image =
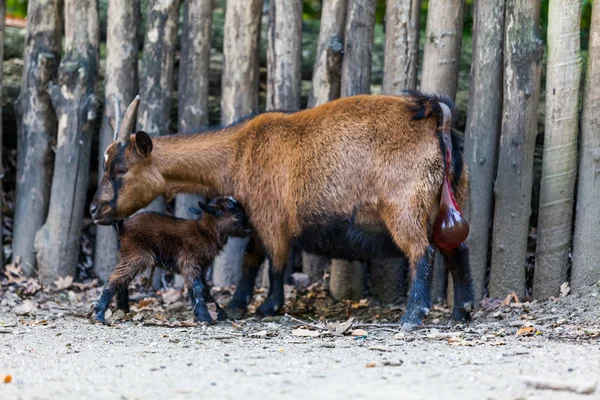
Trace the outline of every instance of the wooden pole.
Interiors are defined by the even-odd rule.
[[[600,281],[600,228],[600,208],[598,204],[600,197],[600,134],[600,70],[600,1],[593,2],[587,66],[587,76],[584,89],[582,118],[578,185],[576,221],[575,226],[573,250],[573,261],[571,275],[571,288],[575,292]]]
[[[32,1],[28,3],[27,32],[21,88],[15,107],[18,125],[17,165],[16,176],[16,194],[13,237],[13,260],[20,259],[22,269],[28,277],[35,272],[36,258],[34,251],[34,240],[36,232],[40,229],[46,219],[50,196],[54,157],[52,147],[56,137],[57,120],[47,91],[49,83],[56,79],[61,53],[62,25],[61,0],[51,0],[46,2]]]
[[[533,175],[533,156],[537,131],[537,122],[543,46],[539,36],[540,0],[507,0],[505,18],[504,47],[503,109],[502,124],[495,189],[495,201],[489,293],[490,297],[503,297],[514,291],[521,298],[525,293],[525,267]]]
[[[59,277],[75,276],[79,253],[80,238],[88,184],[92,129],[92,123],[95,118],[95,94],[99,56],[99,23],[96,0],[66,0],[64,9],[65,19],[65,56],[60,64],[58,82],[50,84],[49,91],[53,107],[56,111],[58,122],[58,130],[56,146],[56,158],[47,220],[37,233],[35,239],[35,246],[40,280],[48,285]]]

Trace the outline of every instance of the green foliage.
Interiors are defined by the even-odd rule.
[[[7,8],[6,10],[7,14],[22,18],[27,15],[27,10],[28,0],[7,0],[7,5],[6,3]]]

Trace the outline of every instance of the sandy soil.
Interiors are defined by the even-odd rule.
[[[391,322],[402,313],[402,306],[382,307],[367,300],[356,303],[331,303],[320,289],[288,295],[288,310],[295,315],[259,320],[255,318],[206,326],[191,324],[189,303],[182,293],[172,290],[150,296],[142,293],[132,297],[130,314],[118,312],[110,316],[111,326],[103,326],[90,321],[90,309],[102,288],[63,281],[54,289],[40,287],[32,281],[0,286],[0,399],[196,399],[200,398],[247,399],[295,398],[318,399],[378,398],[385,399],[600,399],[600,388],[594,389],[592,385],[600,379],[600,282],[580,295],[570,295],[542,303],[521,303],[515,298],[484,301],[469,325],[447,326],[448,308],[437,306],[430,313],[426,328],[406,333]],[[528,386],[524,381],[531,378],[541,380],[544,385],[573,385],[572,389],[593,393],[581,394],[566,390],[546,390]],[[319,314],[321,307],[328,312],[337,311],[326,318]],[[12,382],[1,383],[9,374]],[[310,303],[320,297],[324,303]],[[299,308],[313,313],[305,313],[297,312]]]

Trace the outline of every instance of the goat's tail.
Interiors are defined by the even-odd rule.
[[[446,250],[451,250],[457,247],[465,241],[469,233],[469,225],[463,218],[459,207],[455,199],[453,187],[457,185],[461,178],[462,164],[462,150],[453,148],[453,138],[452,131],[453,111],[454,107],[452,101],[446,97],[430,95],[415,91],[404,92],[411,100],[410,106],[412,111],[414,120],[424,119],[432,116],[436,117],[437,132],[444,161],[444,179],[442,187],[439,211],[433,229],[433,237],[436,244]]]

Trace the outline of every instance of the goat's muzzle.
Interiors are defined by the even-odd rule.
[[[114,216],[114,209],[107,203],[103,204],[99,204],[93,201],[90,207],[90,213],[95,224],[98,225],[112,225],[117,220]]]

